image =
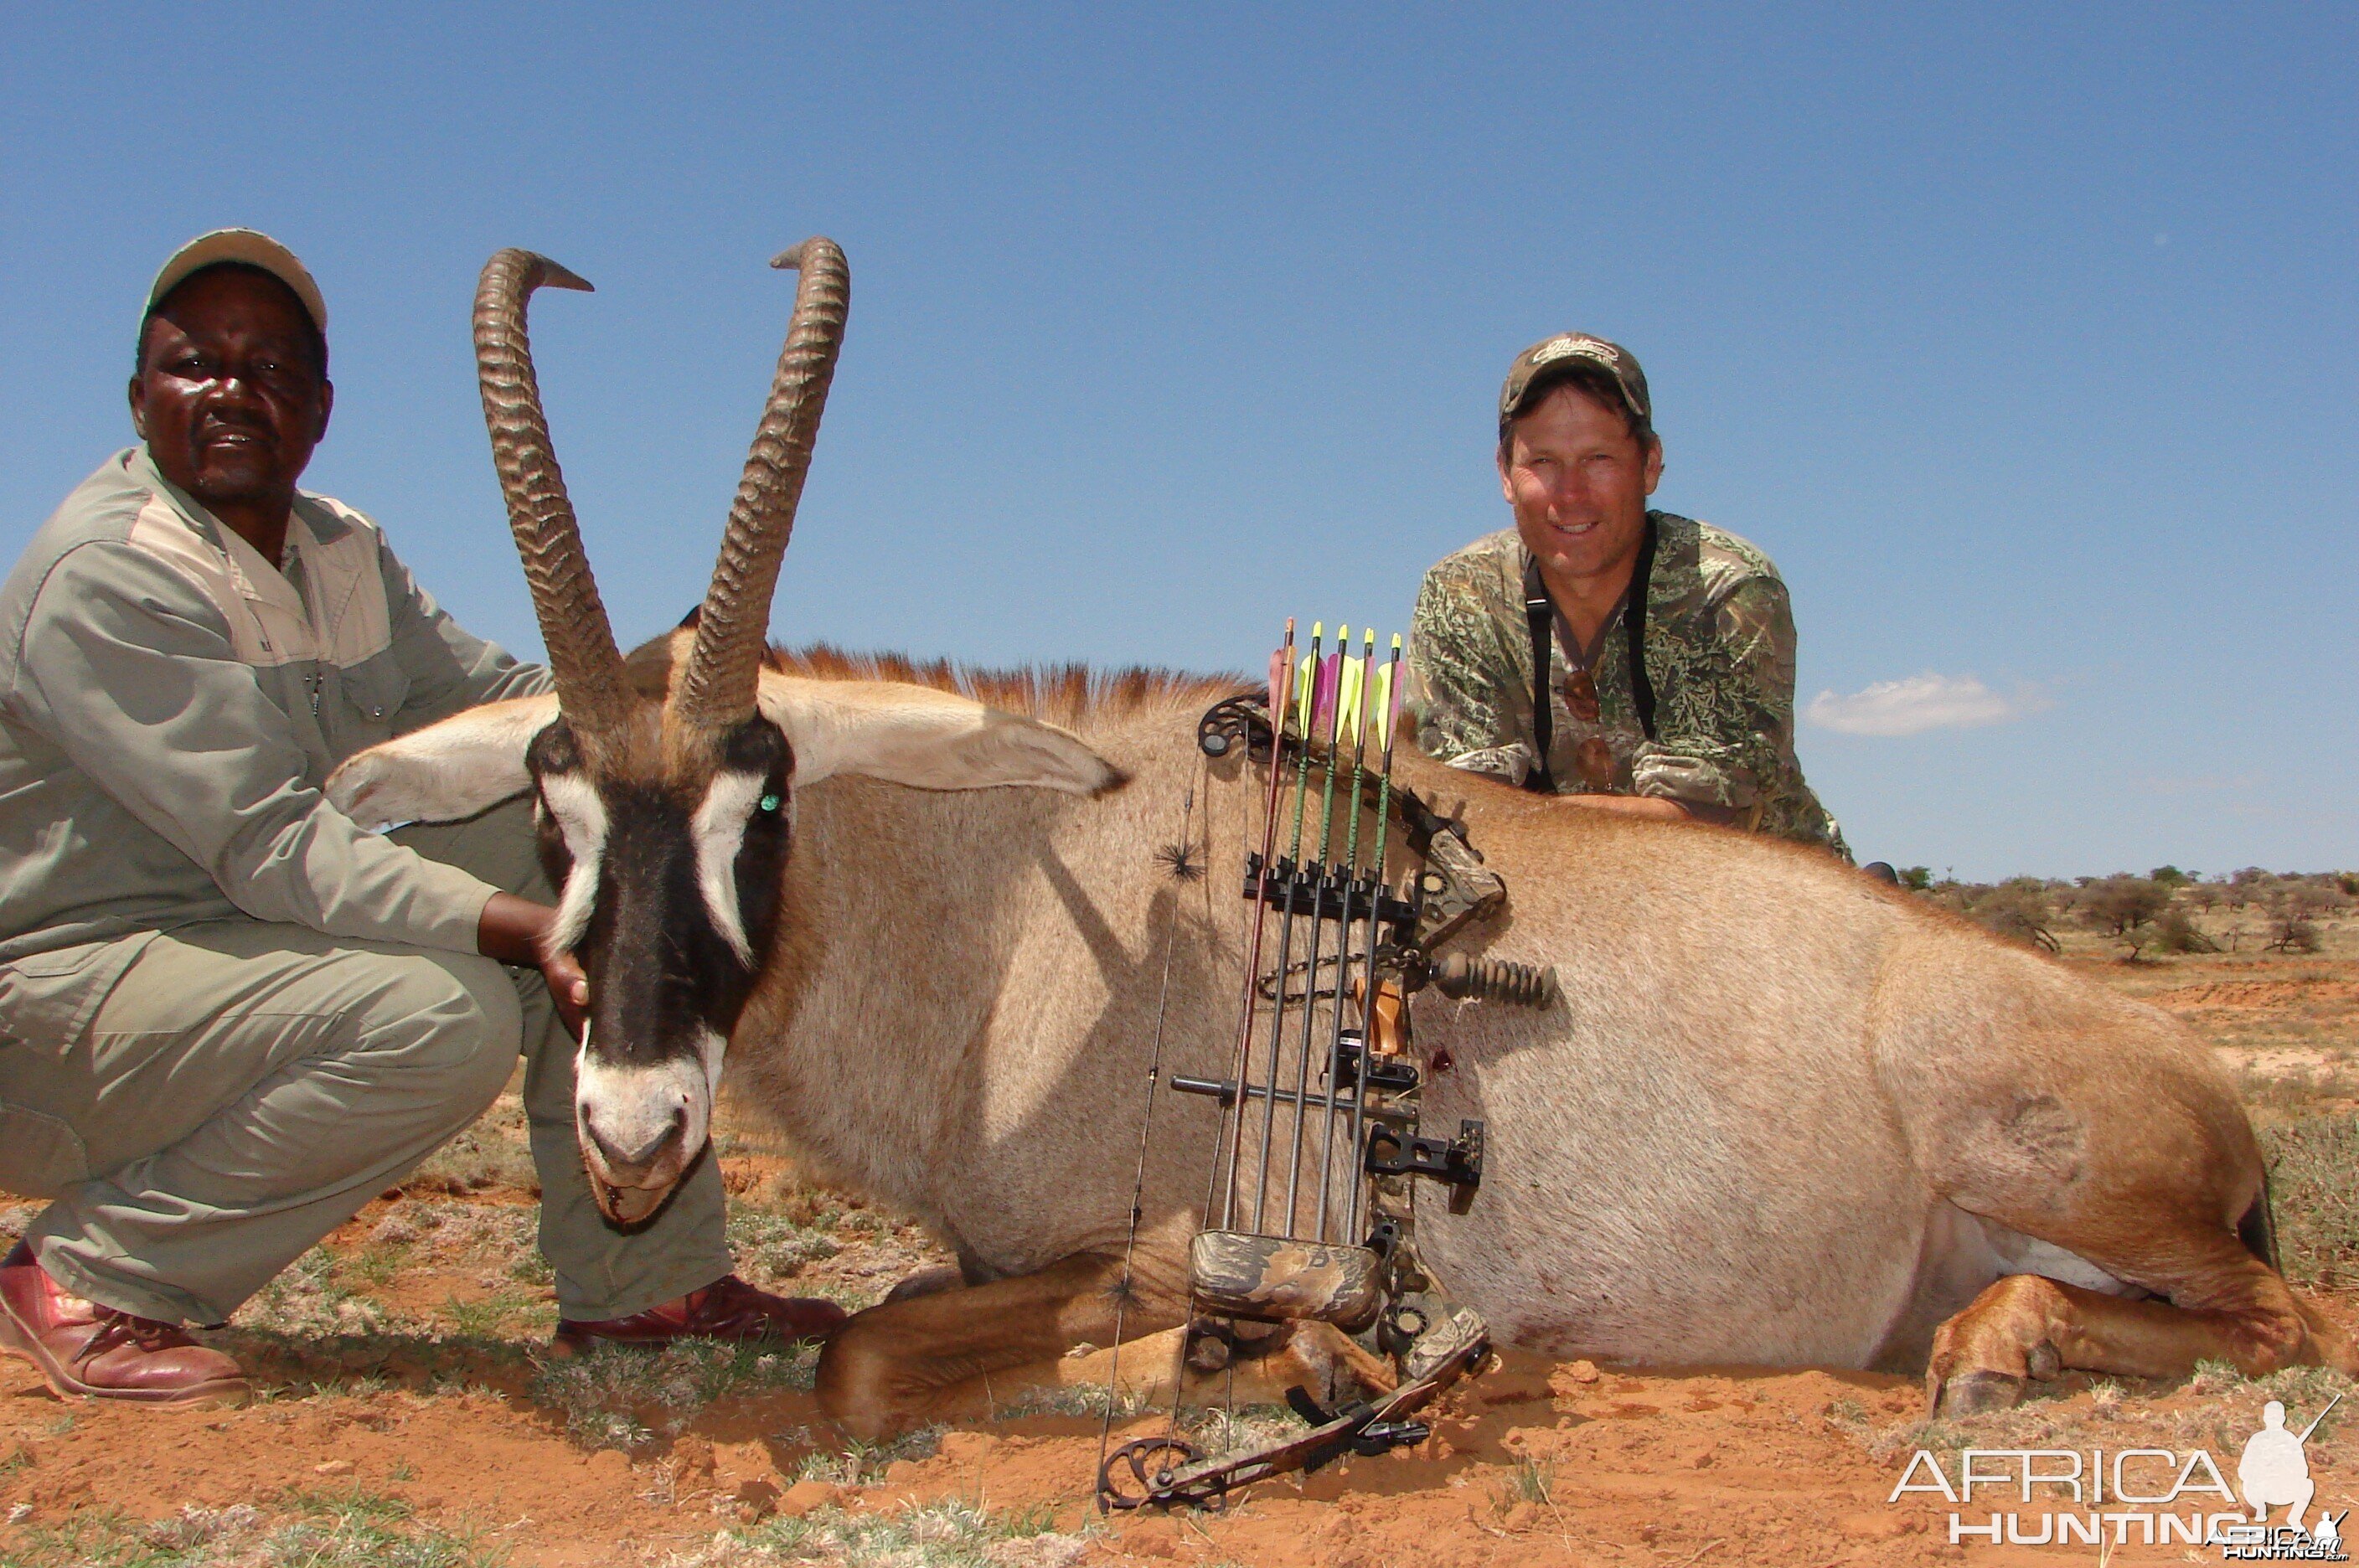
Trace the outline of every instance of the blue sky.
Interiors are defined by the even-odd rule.
[[[145,279],[182,238],[224,223],[266,227],[304,254],[330,298],[339,412],[310,481],[370,511],[466,625],[525,650],[538,647],[479,426],[465,321],[476,269],[501,245],[543,249],[596,282],[595,296],[542,296],[534,331],[560,450],[620,636],[650,634],[698,600],[792,294],[766,256],[814,231],[842,242],[854,268],[853,323],[773,625],[776,636],[969,657],[1257,668],[1285,615],[1399,625],[1428,563],[1506,518],[1491,470],[1492,399],[1515,350],[1564,326],[1615,337],[1646,362],[1669,458],[1658,503],[1751,537],[1780,563],[1800,620],[1804,766],[1862,854],[1973,875],[2359,866],[2354,577],[2359,563],[2359,11],[2344,6],[1682,8],[1564,5],[1516,8],[227,7],[12,8],[0,50],[0,545],[10,553],[126,430],[122,390]]]

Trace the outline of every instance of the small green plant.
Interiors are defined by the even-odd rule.
[[[506,1268],[506,1278],[527,1285],[547,1287],[554,1283],[554,1270],[536,1247],[518,1254]]]
[[[472,1338],[489,1339],[504,1338],[510,1323],[535,1304],[522,1290],[505,1286],[478,1300],[463,1302],[454,1295],[448,1298],[440,1311],[459,1334]]]
[[[381,1289],[389,1284],[399,1272],[403,1259],[408,1250],[406,1247],[372,1242],[348,1254],[342,1261],[342,1270],[349,1279],[373,1289]]]
[[[943,1427],[936,1425],[922,1427],[882,1443],[854,1441],[840,1453],[818,1453],[806,1456],[799,1468],[796,1480],[820,1480],[841,1486],[864,1486],[881,1479],[893,1462],[930,1457],[938,1451]]]
[[[1856,1437],[1867,1431],[1871,1423],[1866,1409],[1856,1399],[1846,1397],[1832,1400],[1824,1410],[1823,1418],[1828,1424]]]
[[[1003,1421],[1038,1416],[1113,1417],[1117,1422],[1144,1413],[1154,1402],[1136,1391],[1114,1392],[1104,1384],[1095,1382],[1059,1386],[1028,1388],[1017,1390],[993,1410],[992,1420]]]
[[[1543,1506],[1552,1505],[1552,1468],[1526,1458],[1517,1464],[1508,1475],[1506,1494],[1509,1504],[1529,1502]]]

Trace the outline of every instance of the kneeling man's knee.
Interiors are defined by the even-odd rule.
[[[364,1014],[363,1050],[391,1056],[404,1072],[429,1075],[441,1082],[451,1098],[478,1109],[496,1096],[510,1076],[522,1044],[523,1017],[515,989],[497,962],[478,956],[456,954],[418,955],[398,960],[399,968]]]

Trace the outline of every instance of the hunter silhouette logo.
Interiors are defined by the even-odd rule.
[[[2349,1561],[2340,1536],[2346,1511],[2311,1510],[2318,1490],[2310,1474],[2306,1444],[2343,1397],[2339,1394],[2300,1431],[2288,1430],[2284,1403],[2271,1399],[2263,1409],[2261,1428],[2247,1440],[2237,1461],[2234,1490],[2210,1452],[2136,1448],[2110,1451],[1965,1449],[1958,1457],[1954,1483],[1934,1453],[1916,1450],[1887,1500],[1895,1503],[1909,1493],[1937,1493],[1954,1507],[1948,1520],[1950,1543],[2208,1545],[2219,1547],[2223,1562]],[[2003,1489],[2009,1503],[2034,1504],[2035,1486],[2048,1489],[2035,1500],[2050,1506],[2043,1511],[1968,1512],[1992,1486]],[[2278,1508],[2285,1509],[2281,1523],[2268,1522]]]
[[[2270,1509],[2282,1505],[2288,1508],[2284,1523],[2301,1529],[2316,1487],[2309,1474],[2306,1443],[2343,1397],[2340,1393],[2298,1436],[2285,1429],[2286,1412],[2283,1403],[2271,1399],[2263,1410],[2264,1427],[2246,1442],[2237,1469],[2238,1487],[2256,1524],[2266,1524]],[[2339,1517],[2322,1512],[2311,1535],[2339,1541]]]

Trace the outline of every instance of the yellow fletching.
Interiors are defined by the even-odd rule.
[[[1393,691],[1397,661],[1387,661],[1377,674],[1375,681],[1375,711],[1374,715],[1375,734],[1379,748],[1390,747],[1393,716]],[[1400,644],[1397,636],[1394,640],[1396,649]]]
[[[1359,734],[1363,713],[1365,664],[1364,660],[1347,653],[1342,658],[1339,682],[1340,723],[1339,742],[1355,742]]]
[[[1306,654],[1298,666],[1294,705],[1296,733],[1305,737],[1309,737],[1315,683],[1314,656]]]

